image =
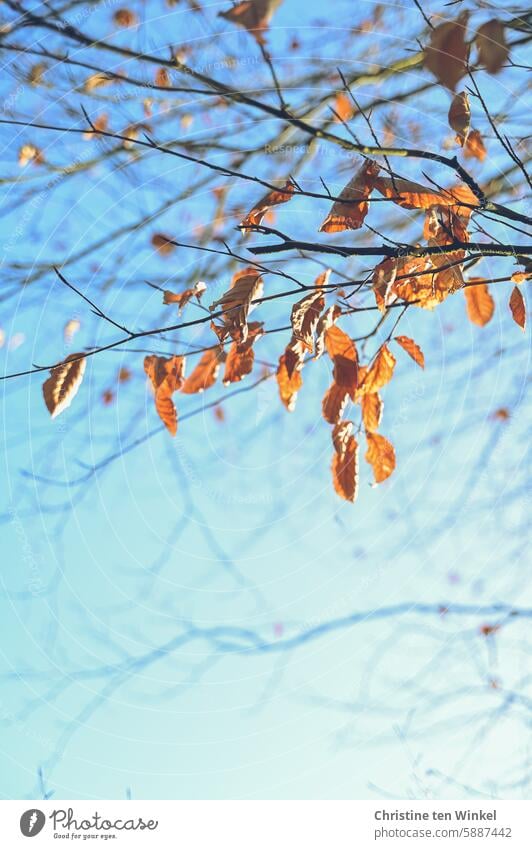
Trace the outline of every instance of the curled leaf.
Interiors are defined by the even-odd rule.
[[[322,413],[325,420],[331,424],[337,424],[342,418],[346,408],[349,398],[349,394],[346,388],[334,382],[324,395],[322,403]]]
[[[471,113],[468,95],[464,90],[454,96],[449,110],[448,117],[449,126],[454,130],[457,135],[457,141],[462,147],[469,132],[470,126]]]
[[[201,393],[215,384],[221,365],[225,356],[221,348],[205,351],[197,364],[189,376],[185,380],[181,388],[181,392],[185,394],[192,394]]]
[[[284,353],[280,358],[278,368],[276,374],[279,392],[281,400],[286,409],[290,412],[294,412],[297,395],[303,384],[301,373],[299,369],[294,370],[290,375],[286,365],[286,357]]]
[[[164,233],[154,233],[151,238],[151,244],[158,253],[162,256],[169,256],[174,252],[175,246],[172,242],[172,238]]]
[[[415,341],[408,337],[403,335],[400,335],[393,338],[413,360],[424,370],[425,365],[424,354],[419,346]]]
[[[168,290],[164,290],[163,295],[163,302],[165,305],[174,304],[178,304],[178,313],[181,314],[183,310],[193,297],[197,297],[198,303],[206,289],[206,285],[203,281],[199,281],[191,288],[187,289],[181,293],[174,293]]]
[[[211,311],[221,306],[223,311],[222,316],[223,326],[218,328],[221,341],[228,335],[236,342],[245,342],[247,335],[247,316],[254,306],[253,301],[261,298],[263,290],[263,281],[259,272],[254,267],[249,267],[235,274],[230,287],[222,296],[209,307]]]
[[[274,206],[290,201],[295,190],[295,184],[289,179],[282,188],[269,191],[250,211],[245,217],[240,224],[240,228],[245,229],[260,225],[266,213]]]
[[[487,152],[482,136],[478,130],[472,130],[469,134],[465,142],[463,153],[466,158],[475,158],[482,162],[486,158]]]
[[[380,169],[378,164],[371,160],[366,160],[351,180],[344,188],[339,196],[339,200],[335,201],[327,217],[320,228],[320,232],[332,233],[347,230],[360,229],[369,209],[368,199],[374,187],[376,179]]]
[[[171,397],[175,391],[180,389],[184,381],[185,357],[177,356],[166,358],[155,355],[147,355],[144,360],[144,369],[150,380],[154,390],[155,398],[155,408],[161,420],[172,435],[177,433],[177,411]]]
[[[232,346],[227,355],[225,366],[225,371],[223,381],[224,386],[241,381],[241,379],[252,372],[254,361],[254,353],[253,346],[256,340],[264,335],[263,324],[258,322],[253,322],[248,325],[248,335],[245,342],[233,342]]]
[[[55,418],[68,408],[79,390],[86,369],[86,359],[81,353],[74,353],[65,359],[63,363],[50,370],[50,376],[44,383],[42,387],[43,395],[46,406],[52,418]]]

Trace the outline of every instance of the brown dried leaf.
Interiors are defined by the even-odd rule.
[[[376,179],[380,169],[378,164],[371,160],[366,160],[351,180],[344,188],[339,196],[340,200],[335,201],[327,217],[320,228],[320,232],[332,233],[352,229],[360,229],[369,209],[368,199],[374,187]],[[361,201],[355,204],[351,201]]]
[[[358,493],[358,445],[355,439],[351,434],[352,422],[341,422],[333,429],[333,441],[335,448],[332,464],[332,473],[334,489],[341,498],[350,502],[354,503]]]
[[[466,30],[470,12],[464,11],[455,20],[443,22],[431,30],[430,44],[425,50],[424,66],[432,72],[439,82],[454,91],[458,82],[467,73],[467,63],[469,52],[469,46],[466,40]]]
[[[456,214],[469,216],[471,212],[470,206],[462,206],[461,204],[479,205],[479,201],[470,188],[464,184],[440,191],[427,188],[412,181],[399,178],[392,179],[384,177],[380,177],[375,180],[375,188],[384,196],[391,199],[400,206],[407,209],[427,209],[433,206],[451,206],[456,207]]]
[[[131,10],[127,8],[121,8],[116,10],[113,16],[114,23],[118,26],[125,28],[129,28],[138,24],[138,19],[136,14]]]
[[[198,303],[206,289],[206,284],[202,281],[198,281],[194,287],[185,290],[181,293],[174,293],[168,290],[164,290],[163,295],[163,304],[167,305],[172,304],[178,304],[178,314],[182,314],[185,307],[193,297],[197,297]]]
[[[386,307],[393,303],[397,296],[393,294],[393,286],[397,275],[398,263],[396,258],[391,257],[382,261],[375,267],[372,278],[372,288],[375,295],[376,304],[380,311],[384,312]]]
[[[376,433],[366,433],[367,445],[367,451],[365,457],[366,462],[372,466],[376,484],[380,483],[387,479],[395,469],[396,463],[394,447],[384,436]]]
[[[104,72],[96,72],[87,78],[84,83],[83,87],[84,93],[90,93],[99,88],[111,85],[115,81],[114,77],[109,75]]]
[[[50,370],[50,376],[44,383],[42,387],[43,395],[46,406],[50,413],[52,418],[56,417],[69,407],[80,387],[86,369],[86,359],[80,353],[74,353],[65,359],[63,363]]]
[[[254,36],[258,43],[264,43],[264,33],[267,29],[273,15],[278,6],[281,4],[282,0],[243,0],[230,9],[219,13],[219,16],[240,26],[246,29]]]
[[[108,126],[108,116],[106,113],[102,113],[93,120],[92,121],[92,125],[94,129],[89,130],[83,133],[83,140],[91,140],[98,137],[98,131],[105,132]]]
[[[156,355],[147,355],[144,360],[144,369],[152,384],[155,395],[155,408],[161,420],[172,435],[177,433],[177,411],[171,397],[174,392],[180,389],[184,382],[185,356],[175,356],[168,358],[160,357]]]
[[[301,300],[294,304],[291,313],[291,321],[293,336],[293,341],[300,342],[305,351],[312,352],[314,345],[314,335],[320,316],[325,304],[324,290],[320,289],[311,292]]]
[[[297,395],[303,384],[302,378],[300,370],[295,370],[290,376],[286,366],[286,359],[284,353],[279,360],[279,364],[276,375],[281,400],[286,409],[290,412],[294,412]]]
[[[374,432],[378,430],[382,418],[384,403],[378,393],[370,393],[362,396],[361,400],[362,418],[364,427],[367,432]]]
[[[526,325],[526,308],[525,301],[520,289],[516,285],[511,294],[509,305],[513,319],[523,331],[525,331]]]
[[[316,360],[323,355],[325,348],[325,334],[328,329],[332,327],[341,314],[341,309],[337,304],[328,308],[320,317],[316,326],[316,335],[314,353],[314,359]]]
[[[457,133],[457,141],[462,147],[470,130],[470,125],[471,113],[468,95],[464,90],[454,96],[449,110],[448,117],[449,126]]]
[[[184,382],[181,388],[181,392],[185,394],[193,394],[200,393],[211,387],[215,384],[220,368],[221,363],[225,356],[222,350],[218,348],[209,350],[204,352],[201,358],[189,376]]]
[[[466,307],[468,318],[472,323],[482,327],[489,323],[493,316],[495,308],[495,303],[490,293],[487,283],[481,278],[470,278],[469,283],[475,283],[475,285],[467,286],[464,290],[464,294],[466,301]]]
[[[367,370],[361,383],[359,389],[361,394],[373,393],[377,392],[387,384],[392,378],[396,361],[395,356],[391,353],[386,344],[383,344],[373,362]]]
[[[493,74],[498,73],[508,60],[509,50],[505,38],[505,30],[503,22],[497,19],[493,19],[480,26],[475,36],[475,40],[478,51],[478,57],[479,63],[484,64],[488,73]]]
[[[248,267],[234,275],[230,288],[222,296],[209,307],[212,312],[221,305],[223,311],[222,318],[223,326],[218,329],[222,341],[228,334],[236,342],[245,342],[247,335],[247,316],[254,306],[253,301],[261,298],[263,290],[263,281],[259,272],[254,267]]]
[[[254,362],[254,353],[253,346],[256,340],[264,334],[263,323],[253,322],[248,325],[248,335],[246,341],[241,343],[233,342],[227,356],[223,381],[224,386],[241,381],[243,377],[251,373]]]
[[[245,229],[260,225],[266,213],[274,206],[285,203],[291,200],[295,189],[294,183],[289,178],[282,188],[269,191],[250,211],[245,217],[240,224],[240,228]]]
[[[408,337],[403,335],[400,335],[393,338],[413,360],[424,370],[425,362],[424,355],[422,351],[415,341]]]
[[[155,81],[155,85],[161,88],[166,88],[171,87],[172,81],[168,70],[164,67],[161,67],[156,71],[154,81]]]
[[[349,394],[346,388],[334,382],[324,395],[322,403],[322,411],[324,419],[331,424],[335,424],[339,422],[342,417],[349,399]]]
[[[487,152],[484,142],[480,133],[478,130],[472,130],[467,137],[464,147],[463,153],[466,158],[475,158],[482,162],[486,158]]]

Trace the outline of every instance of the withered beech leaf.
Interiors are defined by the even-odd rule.
[[[366,432],[367,448],[365,456],[366,462],[372,466],[375,480],[376,483],[381,483],[391,475],[395,468],[396,464],[395,451],[393,445],[383,436],[376,433]]]
[[[33,144],[29,143],[21,146],[18,153],[18,162],[21,167],[23,167],[31,162],[35,165],[44,164],[44,155],[39,147]]]
[[[332,463],[332,475],[334,488],[337,494],[345,500],[354,503],[358,493],[358,445],[352,433],[353,423],[343,420],[334,427],[332,437],[335,450]]]
[[[73,353],[59,365],[50,370],[50,376],[44,383],[42,387],[43,395],[46,406],[52,418],[55,418],[68,408],[79,390],[86,369],[86,360],[81,353]]]
[[[225,358],[225,354],[221,348],[217,348],[205,351],[191,373],[185,380],[181,388],[181,392],[185,394],[194,394],[203,392],[215,384],[221,365]]]
[[[325,331],[325,344],[328,353],[333,363],[333,377],[336,385],[343,388],[354,401],[358,380],[358,357],[356,345],[347,334],[335,325]]]
[[[374,187],[376,179],[380,169],[378,164],[371,160],[365,160],[350,182],[345,186],[340,195],[338,200],[334,202],[330,212],[320,228],[320,232],[332,233],[347,230],[360,229],[369,209],[368,199]]]
[[[433,206],[455,206],[457,215],[471,215],[471,206],[475,207],[479,205],[479,201],[470,188],[463,184],[440,191],[430,188],[409,180],[398,178],[393,179],[384,177],[378,177],[375,182],[375,188],[384,196],[391,199],[400,206],[407,209],[427,209]],[[463,203],[470,206],[462,206]]]
[[[453,97],[448,114],[448,118],[449,126],[454,130],[457,135],[457,141],[462,147],[470,130],[470,125],[471,113],[468,95],[464,90]]]
[[[380,311],[384,312],[386,308],[398,298],[393,292],[393,285],[397,276],[398,262],[396,258],[391,257],[382,261],[375,267],[372,278],[372,288],[375,296],[376,304]]]
[[[276,374],[278,387],[281,400],[286,409],[290,412],[294,412],[297,395],[303,384],[301,373],[300,369],[295,369],[290,376],[286,366],[286,357],[284,353],[280,358],[278,368]]]
[[[487,152],[482,136],[478,130],[472,130],[469,134],[465,142],[463,151],[465,158],[475,158],[482,162],[486,158]]]
[[[362,396],[361,400],[362,420],[364,428],[367,432],[374,432],[378,430],[382,417],[384,405],[383,401],[378,393],[369,393]]]
[[[168,70],[164,67],[161,67],[156,71],[154,80],[157,87],[163,88],[167,88],[171,86],[171,78]]]
[[[513,319],[523,331],[525,331],[526,325],[526,307],[524,297],[520,289],[516,285],[511,294],[509,305]]]
[[[217,331],[221,342],[228,334],[236,342],[245,342],[248,333],[247,324],[248,315],[255,305],[252,302],[261,298],[263,291],[263,281],[260,273],[254,267],[248,267],[236,273],[233,277],[230,288],[217,300],[210,307],[211,312],[221,306],[223,311],[222,318],[223,324]]]
[[[325,303],[324,292],[320,288],[315,291],[312,291],[301,300],[294,304],[291,313],[291,321],[293,337],[302,344],[305,351],[312,352],[314,345],[314,334],[321,314],[324,308]]]
[[[127,8],[118,8],[115,12],[113,16],[114,23],[118,26],[125,28],[129,28],[138,24],[138,18],[134,11]]]
[[[314,352],[314,359],[317,360],[322,356],[325,350],[325,334],[328,329],[332,327],[341,314],[341,309],[338,305],[334,305],[325,310],[318,320],[316,327],[316,334]]]
[[[496,19],[492,19],[480,26],[475,36],[475,41],[478,51],[478,57],[479,63],[484,65],[489,74],[494,74],[498,73],[508,60],[509,50],[505,38],[505,30],[503,22]]]
[[[467,283],[475,285],[469,285],[464,288],[464,293],[468,318],[472,323],[482,327],[489,323],[493,316],[495,308],[495,303],[491,294],[487,283],[481,278],[470,278]]]
[[[372,393],[377,392],[387,384],[392,378],[396,361],[395,357],[390,351],[386,344],[383,344],[373,362],[368,368],[360,385],[359,388],[361,394]]]
[[[155,355],[147,355],[144,360],[144,369],[150,380],[154,390],[156,411],[171,435],[175,435],[177,431],[177,412],[171,396],[180,389],[184,382],[185,356],[174,356],[166,358]]]
[[[289,178],[282,188],[269,191],[250,211],[240,223],[240,228],[245,229],[260,225],[265,215],[271,207],[290,201],[295,190],[295,185]]]
[[[109,75],[104,72],[96,72],[87,78],[84,83],[83,87],[84,93],[90,93],[96,89],[110,85],[115,81],[114,77]]]
[[[154,233],[151,238],[151,243],[155,250],[162,256],[169,256],[175,251],[175,245],[171,243],[173,238],[163,233]]]
[[[345,387],[334,382],[325,393],[322,402],[322,413],[325,420],[331,424],[335,424],[339,422],[343,416],[349,399],[349,393]]]
[[[425,365],[425,360],[423,352],[417,343],[409,337],[403,335],[399,335],[393,338],[413,360],[417,364],[424,370]]]
[[[246,29],[254,36],[258,43],[264,43],[264,33],[267,29],[273,15],[278,6],[281,4],[282,0],[243,0],[230,9],[219,13],[219,16]]]
[[[84,140],[91,140],[98,137],[98,131],[103,132],[107,131],[108,123],[108,116],[106,113],[102,113],[90,122],[93,128],[84,132],[82,136]]]
[[[234,341],[227,355],[223,380],[224,386],[241,381],[241,379],[252,372],[254,361],[254,353],[253,346],[256,340],[264,334],[263,323],[255,322],[251,322],[248,326],[248,335],[245,342],[238,343]]]
[[[466,39],[466,30],[470,12],[464,11],[454,20],[445,22],[438,25],[431,30],[430,43],[425,50],[424,66],[434,74],[438,81],[451,90],[454,91],[458,82],[464,77],[467,71],[467,63],[469,52],[469,45]]]
[[[168,290],[163,291],[163,302],[165,305],[174,304],[178,304],[178,313],[181,314],[184,308],[190,301],[195,296],[199,302],[206,289],[206,284],[202,281],[198,281],[193,287],[185,290],[181,293],[174,293]]]

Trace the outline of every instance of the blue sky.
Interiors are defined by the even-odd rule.
[[[530,340],[512,322],[506,306],[511,287],[493,285],[497,313],[482,330],[468,322],[461,292],[433,312],[410,309],[399,327],[426,352],[424,373],[398,348],[396,376],[386,391],[382,432],[396,444],[398,470],[386,484],[373,488],[367,467],[361,470],[360,498],[354,507],[337,499],[330,482],[331,435],[320,414],[320,399],[331,378],[325,358],[309,370],[293,416],[281,407],[273,380],[225,401],[223,387],[179,402],[183,420],[175,441],[162,432],[143,440],[158,425],[136,344],[91,359],[77,400],[61,418],[51,423],[41,397],[42,374],[2,383],[3,432],[1,721],[2,797],[19,798],[39,795],[38,769],[57,798],[260,798],[458,797],[480,795],[527,796],[529,638],[525,619],[508,623],[489,641],[478,633],[487,616],[410,613],[379,618],[375,611],[401,604],[530,605],[528,525],[530,455],[527,429]],[[160,230],[192,244],[214,215],[213,185],[231,185],[224,234],[241,253],[259,236],[244,241],[234,230],[237,207],[249,208],[257,196],[256,187],[206,176],[200,167],[151,153],[138,166],[113,167],[116,157],[56,183],[53,171],[20,173],[15,160],[20,143],[36,140],[57,168],[109,148],[107,142],[80,143],[78,137],[2,127],[1,175],[18,179],[4,186],[2,243],[6,296],[0,305],[0,323],[8,339],[25,334],[21,347],[0,351],[5,373],[55,361],[68,353],[62,338],[64,323],[75,315],[82,322],[75,348],[109,342],[116,335],[39,263],[66,263],[68,275],[117,320],[139,329],[169,320],[158,291],[146,287],[145,279],[178,286],[203,278],[215,300],[230,280],[219,259],[182,248],[166,261],[153,254],[148,235]],[[371,4],[335,3],[334,14],[287,0],[276,14],[271,49],[285,77],[319,67],[351,71],[407,55],[422,30],[418,11],[409,2],[386,7],[387,30],[360,36],[355,60],[348,55],[349,28],[362,21]],[[196,68],[203,62],[234,85],[260,88],[267,76],[247,35],[215,21],[216,39],[208,29],[223,4],[205,6],[205,19],[158,4],[140,31],[120,33],[116,41],[165,55],[167,44],[190,43]],[[3,109],[65,126],[78,125],[78,78],[64,70],[54,92],[18,90],[22,60],[4,57]],[[274,122],[245,113],[210,114],[196,98],[172,104],[183,139],[213,132],[227,145],[252,146],[279,131]],[[397,110],[397,144],[410,143],[417,132],[439,151],[449,134],[446,122],[449,94],[434,88]],[[340,190],[355,165],[344,153],[320,147],[302,170],[303,184],[319,191],[319,176]],[[275,227],[312,239],[329,203],[299,198],[278,211]],[[481,81],[495,111],[523,98],[521,76],[513,70]],[[111,107],[114,130],[139,119],[138,93],[125,89],[117,101],[84,99],[92,115]],[[467,164],[478,179],[487,180],[508,168],[479,108],[474,119],[487,137],[488,159]],[[394,206],[392,220],[374,204],[369,222],[420,238],[420,217]],[[418,69],[386,87],[361,87],[359,99],[392,98],[431,77]],[[258,154],[252,163],[266,179],[285,177],[299,153],[291,149],[284,158]],[[255,312],[270,327],[286,325],[289,307],[283,298]],[[78,23],[92,34],[109,35],[111,11],[103,6]],[[366,619],[303,642],[306,633],[357,611],[367,611]],[[281,333],[260,340],[260,360],[275,364],[287,340]],[[100,398],[123,365],[134,373],[108,408]],[[165,352],[180,342],[202,345],[209,335],[202,329],[160,343]],[[310,261],[285,261],[307,283],[320,271]],[[406,161],[399,171],[421,181],[435,169]],[[509,111],[505,130],[521,134],[524,106]],[[486,259],[479,274],[496,277],[509,266]],[[290,95],[297,104],[323,94],[323,85]],[[26,188],[38,187],[38,203],[16,206]],[[163,205],[169,209],[141,230],[134,224]],[[373,324],[357,315],[352,335],[364,335]],[[102,247],[89,258],[71,259],[98,239]],[[225,418],[221,423],[206,404],[220,397]],[[492,226],[501,240],[520,240],[509,228]],[[184,111],[195,116],[190,130],[178,123]],[[304,44],[299,54],[288,53],[294,35]],[[172,202],[185,185],[192,188],[189,199]],[[231,68],[218,67],[229,54],[238,60]],[[501,407],[511,412],[508,421],[493,416]],[[365,124],[357,117],[354,128],[365,138]],[[269,278],[268,291],[279,291],[279,279]],[[350,235],[335,237],[337,244],[352,244]],[[252,649],[257,638],[269,649]]]

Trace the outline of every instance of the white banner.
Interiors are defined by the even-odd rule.
[[[0,801],[1,845],[7,849],[22,846],[45,847],[67,845],[115,846],[119,849],[131,847],[182,847],[186,849],[340,849],[439,847],[471,849],[482,846],[515,849],[532,849],[531,803],[527,801],[485,801],[477,802],[443,801],[294,801],[48,801]]]

